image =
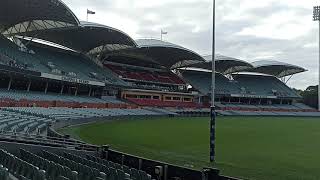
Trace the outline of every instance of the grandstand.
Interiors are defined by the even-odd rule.
[[[101,58],[105,67],[113,71],[122,80],[128,83],[130,86],[122,89],[121,94],[121,98],[125,99],[132,103],[136,104],[140,106],[157,107],[191,108],[195,108],[199,105],[193,101],[195,92],[191,92],[188,90],[186,82],[172,70],[182,67],[201,62],[204,62],[204,59],[196,53],[188,49],[174,44],[153,39],[141,39],[136,40],[138,47],[136,48],[122,49],[114,54],[110,54],[105,58]]]
[[[235,110],[234,114],[239,115],[268,115],[307,116],[311,114],[315,116],[319,115],[316,110],[300,103],[296,103],[302,98],[293,90],[286,85],[285,77],[306,71],[306,70],[300,67],[284,63],[273,61],[258,61],[251,64],[241,60],[220,55],[216,56],[217,61],[216,64],[217,68],[215,93],[216,91],[216,105],[219,112],[224,115],[233,115],[229,113]],[[183,77],[192,87],[200,92],[199,96],[197,97],[198,101],[205,105],[209,106],[211,90],[211,62],[206,62],[204,63],[195,64],[187,68],[180,68],[179,70]],[[204,59],[211,59],[208,56]]]
[[[52,179],[75,180],[79,179],[146,180],[161,178],[160,171],[169,179],[183,179],[187,180],[204,179],[233,179],[220,176],[218,170],[208,169],[201,171],[193,170],[129,155],[103,147],[94,146],[57,133],[56,129],[63,127],[96,121],[106,121],[123,117],[197,115],[209,115],[209,110],[211,87],[211,56],[203,57],[191,50],[175,44],[154,39],[142,39],[134,40],[124,32],[111,27],[95,23],[80,21],[68,7],[60,0],[4,0],[0,9],[0,142],[0,179]],[[275,61],[259,61],[251,63],[227,56],[217,55],[216,70],[216,89],[217,113],[222,115],[237,116],[320,116],[319,112],[299,102],[300,96],[285,84],[292,75],[306,71],[304,68]]]
[[[117,29],[96,23],[79,21],[72,11],[61,1],[44,0],[40,1],[34,0],[29,1],[6,0],[0,8],[0,108],[0,141],[2,149],[0,151],[0,179],[70,179],[74,180],[87,179],[147,180],[156,178],[160,175],[155,173],[155,169],[160,166],[166,168],[164,172],[168,177],[179,177],[183,171],[187,179],[202,178],[203,172],[179,167],[125,154],[111,150],[107,148],[94,146],[80,141],[71,139],[56,132],[56,128],[77,124],[98,121],[106,121],[118,117],[159,116],[178,115],[168,110],[155,107],[195,107],[193,100],[194,95],[187,89],[186,82],[171,70],[175,67],[180,67],[203,61],[202,57],[196,53],[180,46],[156,40],[141,40],[135,41],[125,33]],[[216,170],[211,173],[218,177]],[[149,108],[144,106],[154,106]]]
[[[15,0],[2,2],[0,9],[0,66],[1,70],[0,89],[0,137],[1,141],[0,160],[0,179],[73,179],[116,179],[120,180],[129,179],[144,180],[153,179],[158,176],[154,170],[157,166],[166,167],[166,172],[172,172],[167,176],[177,177],[180,171],[191,173],[191,177],[202,177],[202,172],[194,170],[173,170],[177,167],[132,156],[66,138],[53,131],[56,127],[126,116],[134,117],[141,116],[161,116],[175,113],[162,109],[144,109],[130,103],[130,98],[125,98],[129,92],[134,93],[139,91],[150,90],[157,94],[165,92],[170,96],[184,96],[191,104],[192,98],[188,92],[184,81],[172,72],[169,67],[164,67],[154,60],[154,67],[144,66],[152,61],[143,64],[117,63],[120,58],[127,60],[122,50],[126,50],[140,53],[141,47],[126,34],[119,30],[99,24],[79,21],[72,11],[62,1],[40,0],[26,1],[22,3]],[[177,62],[182,58],[187,50],[179,47],[166,48],[160,47]],[[202,58],[192,52],[188,57],[192,56]],[[174,52],[179,48],[179,56]],[[179,101],[173,100],[178,107]],[[138,61],[142,60],[139,55]]]

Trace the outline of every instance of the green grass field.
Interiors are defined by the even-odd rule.
[[[267,180],[276,179],[286,180],[311,179],[320,179],[320,172],[319,168],[320,160],[320,119],[314,118],[240,117],[218,117],[217,124],[217,163],[214,165],[221,170],[222,174],[247,179],[263,179]],[[97,123],[63,129],[61,131],[88,142],[99,145],[106,144],[110,144],[113,149],[149,158],[189,167],[200,168],[204,166],[208,166],[209,132],[209,118],[190,118],[183,117],[179,118],[154,118],[150,120],[140,119],[127,119],[120,121],[116,121],[101,123]]]

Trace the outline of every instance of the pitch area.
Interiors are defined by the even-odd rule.
[[[320,172],[318,168],[320,160],[319,150],[320,150],[320,118],[252,117],[217,117],[217,162],[216,166],[221,170],[224,175],[239,177],[247,179],[320,179]],[[108,122],[95,123],[63,129],[61,131],[88,142],[99,145],[108,144],[114,149],[140,156],[193,168],[200,168],[211,164],[207,164],[209,151],[209,118],[191,118],[187,117],[165,118],[159,118],[144,119],[130,118]]]

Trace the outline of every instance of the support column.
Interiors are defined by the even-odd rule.
[[[78,87],[76,87],[75,94],[73,95],[77,96],[78,92]]]
[[[12,82],[12,78],[11,76],[9,81],[7,90],[10,90],[11,88]]]
[[[60,92],[60,94],[63,94],[64,84],[62,84]]]
[[[31,79],[28,84],[27,91],[28,93],[30,91],[31,83]]]
[[[92,95],[90,96],[95,96],[95,89],[92,90]]]
[[[90,97],[91,96],[92,88],[90,85],[88,96]]]
[[[48,84],[50,83],[46,82],[45,90],[45,94],[47,94],[48,86]]]

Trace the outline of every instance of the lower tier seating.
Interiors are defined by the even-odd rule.
[[[242,111],[230,110],[224,111],[218,110],[217,113],[221,115],[230,116],[286,116],[303,117],[320,117],[320,112],[288,112],[270,111]]]
[[[83,96],[61,95],[56,93],[50,93],[46,94],[43,92],[31,92],[23,91],[11,90],[9,91],[2,89],[0,91],[0,99],[6,98],[16,100],[27,99],[25,100],[50,101],[61,101],[68,102],[89,103],[106,103],[123,104],[123,102],[119,100],[114,97],[109,97],[107,96],[102,99],[94,97],[84,96]]]
[[[217,102],[216,105],[217,109],[221,110],[246,111],[262,111],[266,112],[268,111],[273,112],[271,111],[284,112],[317,112],[317,110],[310,107],[301,103],[286,104],[282,104],[262,105],[250,105],[246,104],[230,103],[223,103]]]
[[[196,108],[198,105],[196,103],[192,102],[187,102],[169,101],[164,101],[152,99],[127,99],[130,101],[141,106],[159,107],[169,107],[186,108]]]
[[[165,115],[165,112],[155,111],[143,109],[105,109],[83,108],[51,108],[29,107],[7,107],[0,110],[0,131],[3,132],[21,133],[28,134],[36,134],[41,135],[46,134],[46,131],[48,124],[53,123],[57,121],[63,121],[83,119],[92,118],[96,118],[116,116],[134,116],[157,115]]]

